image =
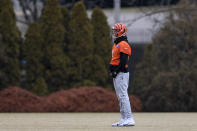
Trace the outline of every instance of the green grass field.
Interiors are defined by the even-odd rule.
[[[120,114],[118,113],[0,113],[0,131],[197,131],[197,113],[134,113],[134,117],[136,122],[136,126],[130,127],[111,127],[111,124],[119,120]]]

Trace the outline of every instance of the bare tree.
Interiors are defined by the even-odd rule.
[[[18,0],[20,6],[22,10],[25,20],[25,21],[18,19],[18,22],[29,25],[31,23],[35,21],[39,21],[40,16],[40,12],[41,12],[43,6],[46,4],[47,0]]]
[[[127,25],[128,27],[133,25],[136,22],[141,19],[145,17],[150,17],[157,14],[161,14],[163,13],[170,14],[176,11],[180,11],[184,9],[184,13],[189,13],[195,11],[197,11],[196,4],[197,4],[197,0],[181,0],[176,6],[172,6],[170,5],[173,0],[161,0],[160,3],[161,4],[156,5],[158,6],[154,8],[148,7],[138,8],[141,13],[141,15],[133,19],[130,19],[123,22],[128,24]],[[153,21],[156,23],[160,23],[160,21],[156,18],[154,17]],[[129,0],[132,1],[133,3],[135,2],[140,0]],[[156,1],[154,0],[152,0],[152,1]],[[151,0],[150,1],[148,2],[151,2]]]

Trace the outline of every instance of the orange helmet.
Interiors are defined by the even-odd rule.
[[[112,28],[112,32],[113,36],[117,37],[115,38],[119,37],[124,36],[126,35],[127,29],[125,25],[123,24],[115,24]]]

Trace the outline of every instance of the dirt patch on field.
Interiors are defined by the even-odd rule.
[[[28,91],[22,89],[17,87],[10,87],[0,92],[0,112],[117,112],[119,111],[119,107],[117,98],[115,92],[112,91],[101,87],[89,87],[73,88],[69,90],[63,90],[53,93],[50,95],[46,97],[40,97],[33,94]],[[133,111],[141,111],[142,105],[141,101],[135,96],[130,96],[130,99]]]

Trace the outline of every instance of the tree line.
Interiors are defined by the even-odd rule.
[[[112,46],[110,34],[110,28],[107,22],[107,19],[102,10],[98,8],[94,9],[90,19],[86,12],[85,6],[82,2],[78,2],[73,6],[71,14],[66,7],[59,6],[59,0],[48,0],[42,12],[39,22],[34,22],[30,24],[26,33],[25,38],[21,38],[21,35],[16,25],[16,19],[11,0],[1,0],[0,3],[0,77],[0,89],[6,88],[9,86],[20,86],[39,95],[47,95],[52,92],[62,89],[67,89],[72,87],[87,86],[100,86],[109,87],[109,80],[107,71],[108,69],[108,65],[111,55],[111,46]]]

